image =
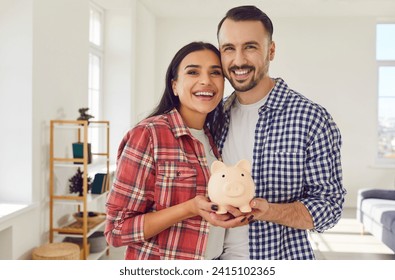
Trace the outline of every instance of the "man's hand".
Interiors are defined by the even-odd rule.
[[[275,223],[298,229],[313,229],[314,227],[313,221],[311,216],[309,212],[305,206],[301,202],[297,201],[289,203],[269,203],[266,199],[260,198],[254,198],[250,203],[250,205],[253,210],[251,213],[254,215],[254,220],[266,221]]]
[[[215,226],[219,226],[225,228],[232,228],[246,225],[247,224],[253,219],[253,215],[250,214],[252,213],[243,213],[237,208],[230,206],[226,206],[227,212],[226,214],[216,214],[215,212],[211,212],[210,215],[210,220],[208,220],[211,224]]]
[[[250,205],[252,209],[252,213],[254,216],[254,220],[262,220],[262,221],[266,220],[265,218],[265,214],[267,214],[269,210],[269,204],[267,200],[262,198],[255,198],[250,201]]]

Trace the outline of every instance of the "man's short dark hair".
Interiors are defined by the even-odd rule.
[[[272,40],[273,30],[273,25],[271,19],[263,12],[258,8],[254,6],[250,5],[242,6],[233,8],[228,11],[223,19],[219,22],[217,30],[217,39],[219,34],[220,29],[223,23],[226,19],[230,19],[234,21],[260,21],[263,25],[269,35],[269,39]]]

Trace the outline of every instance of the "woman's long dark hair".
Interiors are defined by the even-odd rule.
[[[209,43],[203,42],[193,42],[186,45],[179,50],[175,55],[169,65],[166,73],[165,86],[164,92],[160,101],[158,105],[148,117],[160,115],[165,113],[175,108],[179,108],[180,102],[179,97],[174,95],[172,87],[172,81],[177,80],[178,76],[178,72],[179,66],[183,59],[189,54],[196,51],[209,50],[216,54],[220,59],[220,53],[218,49],[213,45]],[[216,142],[219,139],[223,122],[223,105],[221,101],[215,110],[214,110],[207,115],[205,123],[208,127],[210,131]]]

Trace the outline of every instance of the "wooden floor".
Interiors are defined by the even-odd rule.
[[[317,259],[322,260],[395,260],[395,253],[375,237],[370,234],[362,234],[362,226],[356,219],[356,208],[349,208],[344,210],[342,217],[337,225],[331,229],[321,234],[315,233],[310,234],[312,244],[315,250]]]
[[[370,234],[361,234],[361,225],[356,219],[356,209],[350,208],[344,210],[343,216],[337,225],[333,228],[321,234],[315,233],[310,233],[311,242],[315,251],[316,257],[319,260],[395,260],[395,253]],[[124,259],[125,246],[121,248],[110,248],[110,254],[107,256],[103,256],[102,259],[107,259],[120,260]]]

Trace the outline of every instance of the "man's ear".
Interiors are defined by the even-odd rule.
[[[271,62],[274,58],[275,56],[275,43],[273,40],[270,45],[269,52],[269,58]]]

